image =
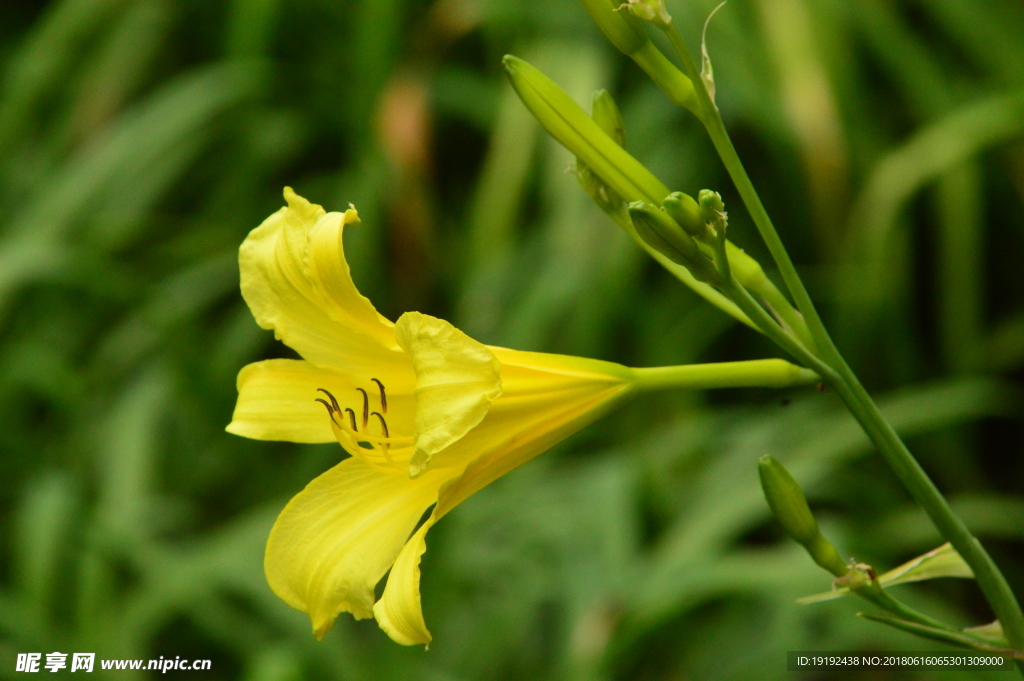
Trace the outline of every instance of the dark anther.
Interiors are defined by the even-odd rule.
[[[316,398],[315,401],[320,403],[324,405],[327,410],[329,415],[333,420],[333,415],[334,411],[331,405],[325,400],[320,398]]]
[[[387,425],[383,416],[378,412],[372,412],[372,415],[378,418],[381,426],[382,432],[385,438],[389,438],[390,437]]]
[[[379,386],[381,405],[381,409],[382,413],[387,414],[387,401],[386,397],[385,388],[382,382],[375,378],[371,378],[371,381],[375,382]]]
[[[350,408],[346,408],[345,411],[349,414],[350,418],[351,426],[354,432],[358,432],[358,429],[356,421],[356,417],[354,411]]]
[[[368,396],[365,390],[361,388],[355,388],[362,394],[363,400],[362,425],[364,431],[367,425],[369,414],[369,403]]]
[[[322,392],[330,398],[334,411],[340,412],[341,410],[337,401],[333,394],[325,389],[321,388],[317,391]]]

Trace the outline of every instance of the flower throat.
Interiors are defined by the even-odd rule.
[[[314,400],[326,406],[331,422],[332,429],[340,445],[353,456],[361,459],[375,469],[390,473],[405,472],[411,452],[413,437],[392,437],[385,418],[388,409],[385,385],[377,378],[371,378],[379,390],[380,411],[371,411],[369,395],[365,389],[357,387],[356,391],[360,393],[362,398],[361,419],[358,420],[356,411],[350,407],[342,408],[333,394],[324,388],[318,388],[330,401],[318,397]],[[379,435],[371,435],[369,431],[372,424],[378,425]]]

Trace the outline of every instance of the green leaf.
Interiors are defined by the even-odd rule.
[[[951,544],[947,543],[881,575],[878,580],[884,589],[898,584],[921,581],[943,577],[974,578],[974,574]],[[852,592],[846,587],[798,599],[797,603],[806,604],[831,600],[847,596]]]

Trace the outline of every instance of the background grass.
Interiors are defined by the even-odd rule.
[[[227,435],[237,371],[248,362],[291,353],[256,326],[238,293],[236,252],[247,232],[280,206],[285,184],[333,211],[355,202],[364,220],[345,244],[358,285],[390,319],[412,308],[447,318],[483,342],[609,359],[637,366],[778,356],[767,342],[692,295],[645,257],[592,205],[566,169],[572,158],[539,130],[503,80],[499,58],[508,51],[535,62],[582,103],[600,86],[612,90],[626,115],[628,148],[674,189],[722,191],[736,242],[769,265],[755,231],[699,127],[609,47],[573,0],[175,0],[5,2],[0,39],[0,678],[13,677],[16,652],[93,651],[102,658],[210,658],[205,678],[268,681],[303,679],[797,679],[784,669],[786,649],[929,649],[929,645],[855,618],[856,602],[797,607],[794,598],[827,589],[830,579],[779,533],[759,492],[755,458],[773,453],[798,477],[840,551],[885,570],[941,543],[832,394],[759,390],[660,395],[639,400],[467,501],[432,532],[424,563],[424,606],[435,640],[429,651],[397,647],[374,624],[343,617],[322,643],[312,639],[307,618],[273,597],[262,576],[262,549],[269,527],[288,498],[341,458],[340,448],[250,441]],[[967,523],[986,543],[1019,595],[1024,593],[1024,470],[1022,445],[1024,338],[1024,8],[1011,0],[732,0],[707,31],[721,108],[754,181],[847,356]],[[901,589],[908,602],[965,626],[992,618],[972,582],[945,580]],[[712,1],[678,0],[668,6],[694,47]],[[970,674],[859,673],[840,678],[968,678]]]

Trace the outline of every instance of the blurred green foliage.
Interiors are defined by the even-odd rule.
[[[628,148],[675,190],[722,192],[734,240],[768,265],[763,248],[700,128],[612,50],[573,0],[232,0],[24,0],[5,3],[0,42],[0,678],[13,677],[16,652],[93,651],[103,658],[211,658],[205,678],[280,681],[299,679],[786,679],[786,649],[925,649],[927,645],[854,617],[855,602],[796,607],[795,597],[828,589],[829,580],[774,524],[758,487],[756,459],[770,453],[794,472],[839,551],[886,569],[941,543],[831,393],[752,390],[641,399],[469,500],[434,530],[424,562],[424,605],[435,640],[429,651],[397,647],[372,623],[343,618],[321,644],[312,639],[307,618],[273,597],[262,577],[262,549],[269,527],[288,498],[342,456],[339,447],[247,441],[222,432],[233,408],[235,374],[245,363],[290,352],[257,327],[237,292],[236,248],[250,229],[281,205],[284,184],[333,211],[355,202],[364,220],[346,244],[357,282],[388,317],[413,308],[450,319],[482,342],[604,358],[639,366],[772,355],[768,342],[701,301],[647,259],[598,211],[566,171],[571,157],[541,132],[501,77],[500,57],[509,50],[534,62],[583,103],[597,87],[610,88],[624,109]],[[732,0],[708,28],[719,104],[762,196],[851,361],[924,464],[1023,595],[1024,405],[1024,8],[1011,0]],[[991,618],[972,582],[902,586],[907,602],[965,626]],[[669,7],[693,47],[713,0],[678,0]]]

